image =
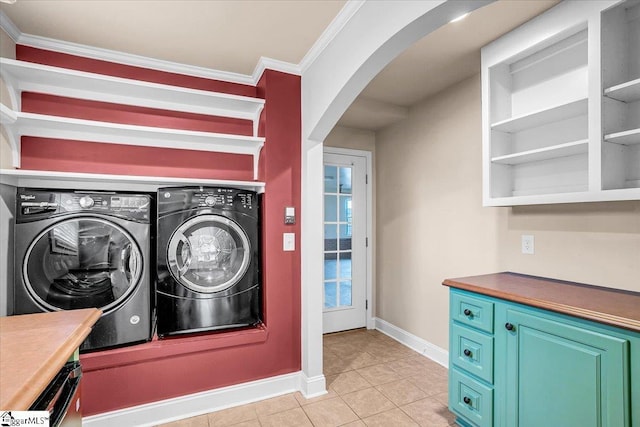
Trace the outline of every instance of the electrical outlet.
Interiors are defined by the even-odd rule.
[[[522,235],[521,238],[521,250],[523,254],[534,254],[534,236],[532,235]]]

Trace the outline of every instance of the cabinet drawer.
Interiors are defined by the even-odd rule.
[[[490,383],[493,383],[493,337],[484,334],[463,326],[453,324],[451,332],[452,336],[451,359],[453,364],[469,372]]]
[[[493,388],[484,385],[458,370],[455,367],[450,370],[449,377],[449,408],[455,413],[471,424],[478,427],[491,427],[493,424]]]
[[[494,303],[452,291],[451,294],[451,316],[452,320],[480,329],[489,333],[493,333],[494,319]]]

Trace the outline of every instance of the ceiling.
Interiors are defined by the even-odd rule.
[[[345,4],[345,0],[245,0],[241,1],[211,0],[18,0],[15,4],[0,3],[0,8],[23,33],[185,64],[247,75],[251,75],[261,56],[291,63],[298,64]],[[365,89],[340,120],[339,125],[372,130],[377,130],[405,117],[410,106],[447,87],[479,72],[480,66],[479,48],[559,2],[559,0],[500,0],[477,10],[461,21],[448,24],[419,41],[390,63]]]

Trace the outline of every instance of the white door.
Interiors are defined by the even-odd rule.
[[[365,157],[340,154],[324,153],[324,253],[323,332],[327,333],[357,328],[366,326],[367,298],[367,235],[366,170],[367,162]]]

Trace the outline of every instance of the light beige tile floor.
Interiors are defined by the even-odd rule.
[[[447,409],[447,370],[441,366],[377,331],[360,330],[324,335],[324,370],[328,391],[327,395],[307,400],[298,392],[238,407],[211,413],[163,425],[162,427],[286,427],[311,426],[320,427],[343,426],[369,426],[390,427],[413,426],[442,427],[454,425],[454,417]]]

